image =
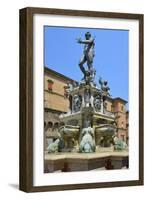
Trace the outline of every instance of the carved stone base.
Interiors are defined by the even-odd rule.
[[[49,154],[45,156],[45,173],[52,172],[60,170],[62,172],[82,171],[87,171],[101,168],[105,168],[106,170],[115,169],[120,169],[124,167],[128,168],[129,163],[128,159],[128,153],[126,152],[112,152],[108,153],[91,153],[85,154],[87,153],[63,153],[56,154],[58,155]]]

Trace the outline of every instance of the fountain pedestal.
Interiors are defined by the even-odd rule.
[[[103,142],[104,146],[110,146],[112,137],[115,133],[115,129],[114,125],[115,117],[113,113],[106,111],[104,104],[106,100],[110,97],[107,91],[98,88],[94,82],[94,79],[91,78],[89,74],[85,77],[85,80],[82,80],[78,86],[72,87],[68,91],[68,95],[70,102],[70,112],[66,114],[61,114],[60,118],[65,125],[59,130],[61,134],[65,141],[65,145],[64,152],[67,147],[67,151],[72,151],[72,144],[70,144],[72,142],[72,138],[74,138],[75,142],[79,147],[79,152],[95,152],[97,146],[102,136],[105,142]],[[71,148],[69,149],[69,145]]]

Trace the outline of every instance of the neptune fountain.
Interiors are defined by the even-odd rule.
[[[69,100],[69,109],[67,113],[62,114],[59,116],[62,126],[60,126],[58,130],[60,137],[50,144],[47,149],[48,153],[45,154],[45,160],[44,164],[45,172],[53,172],[59,170],[63,172],[76,171],[85,171],[90,170],[97,169],[102,167],[106,169],[120,169],[124,167],[128,167],[128,158],[127,145],[116,136],[116,124],[115,122],[116,118],[114,113],[107,111],[106,107],[106,103],[111,97],[110,93],[110,89],[107,82],[100,77],[97,84],[96,81],[96,71],[93,66],[93,60],[95,55],[94,50],[95,42],[88,31],[85,35],[85,39],[78,38],[77,42],[84,45],[84,51],[79,63],[79,66],[83,74],[83,77],[79,83],[70,83],[69,81],[65,87],[66,92],[66,96]],[[85,62],[88,65],[84,66]]]
[[[69,112],[65,114],[60,115],[60,120],[65,124],[59,128],[61,138],[64,143],[60,149],[60,143],[59,139],[52,144],[49,145],[48,150],[49,153],[58,152],[56,151],[65,152],[92,153],[96,151],[98,145],[104,147],[109,147],[113,144],[115,148],[120,150],[124,148],[124,146],[122,147],[116,139],[115,132],[116,129],[115,124],[115,117],[113,113],[107,111],[105,107],[105,103],[110,96],[109,91],[110,89],[107,82],[99,78],[99,88],[95,81],[96,71],[93,66],[93,59],[95,55],[94,50],[95,43],[93,38],[91,36],[90,32],[85,33],[85,40],[80,39],[82,38],[77,39],[77,42],[84,45],[84,51],[79,63],[79,66],[84,76],[79,84],[75,84],[67,83],[66,90],[67,97],[69,100]],[[87,69],[83,66],[87,62]]]

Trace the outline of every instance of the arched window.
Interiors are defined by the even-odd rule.
[[[48,124],[48,128],[51,129],[52,129],[53,125],[53,123],[49,121]]]
[[[59,127],[59,123],[57,122],[55,123],[54,124],[53,128],[56,129],[60,128]]]

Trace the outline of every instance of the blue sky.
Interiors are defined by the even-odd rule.
[[[76,38],[80,37],[84,39],[85,32],[90,31],[95,38],[95,52],[94,63],[93,65],[97,72],[96,75],[96,80],[97,84],[100,76],[105,80],[107,80],[110,88],[110,94],[114,97],[120,97],[128,101],[128,46],[129,32],[126,30],[121,30],[99,29],[77,28],[56,27],[44,26],[44,64],[45,66],[65,75],[75,80],[80,81],[83,75],[78,65],[81,56],[83,51],[83,45],[76,43]]]

